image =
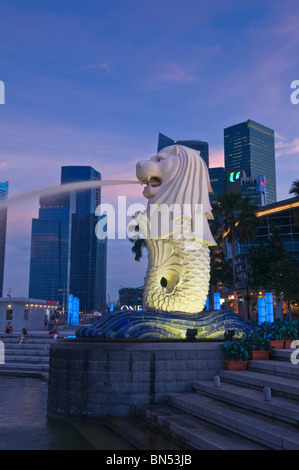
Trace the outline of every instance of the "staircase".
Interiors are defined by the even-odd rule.
[[[0,334],[0,340],[4,343],[5,353],[5,363],[0,365],[0,375],[10,375],[38,377],[48,381],[49,361],[49,355],[50,343],[54,341],[54,340],[48,338],[48,334],[39,333],[30,334],[23,344],[19,344],[19,333],[11,335]]]
[[[176,449],[221,450],[299,450],[299,365],[293,365],[290,360],[292,350],[280,350],[275,352],[274,358],[267,361],[249,361],[248,370],[241,372],[219,371],[220,386],[215,386],[213,380],[193,382],[193,392],[166,394],[166,404],[137,407],[136,416],[131,419],[111,417],[107,419],[107,425],[130,441],[136,448],[151,450],[166,449],[167,443],[162,440],[166,437]],[[263,393],[266,386],[271,389],[270,397]]]

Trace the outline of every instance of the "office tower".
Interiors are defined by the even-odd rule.
[[[179,140],[175,141],[172,139],[160,133],[159,132],[158,141],[158,149],[157,147],[158,152],[162,149],[168,146],[177,144],[178,145],[182,145],[196,150],[199,151],[201,156],[205,162],[208,168],[209,166],[209,148],[208,143],[200,140]]]
[[[247,177],[245,171],[241,170],[242,171],[227,172],[226,193],[238,193],[245,197],[249,198],[253,205],[262,206],[266,205],[266,179],[263,175],[256,177]]]
[[[32,219],[32,226],[30,266],[29,291],[29,297],[51,301],[57,301],[63,298],[70,289],[69,283],[70,267],[69,259],[71,238],[70,239],[71,216],[72,212],[71,201],[75,200],[72,194],[40,198],[40,206],[38,219]]]
[[[224,168],[222,167],[217,167],[209,169],[210,183],[213,191],[210,195],[210,200],[212,204],[216,202],[215,200],[215,196],[222,196],[225,194],[226,190],[226,182],[227,174]]]
[[[119,290],[119,302],[121,309],[125,309],[127,307],[134,307],[135,310],[140,310],[142,309],[143,301],[143,287],[138,287],[134,288],[128,287],[124,287],[120,289]]]
[[[79,298],[81,311],[88,312],[95,310],[104,311],[106,301],[106,256],[107,244],[106,240],[99,240],[95,234],[95,226],[100,218],[94,214],[101,197],[100,188],[88,189],[88,182],[102,179],[100,173],[88,166],[70,166],[61,168],[61,185],[65,184],[87,181],[87,188],[79,191],[73,191],[40,199],[39,218],[32,221],[32,234],[29,293],[29,297],[50,300],[59,300],[62,305],[66,303],[68,293]]]
[[[0,297],[3,297],[3,292],[4,270],[5,258],[6,236],[7,214],[7,207],[1,207],[1,203],[7,199],[8,195],[8,182],[0,183]]]
[[[267,190],[266,179],[263,175],[256,177],[245,177],[241,179],[241,193],[243,197],[248,197],[251,201],[253,205],[262,206],[266,205],[266,192]]]
[[[70,269],[70,293],[79,298],[80,302],[80,308],[89,312],[95,309],[102,311],[104,310],[106,301],[106,246],[107,240],[101,240],[96,237],[95,232],[95,227],[99,219],[95,214],[96,208],[101,202],[101,192],[99,187],[92,189],[76,192],[75,210],[72,214]],[[61,184],[74,183],[84,181],[93,181],[102,179],[100,173],[88,166],[68,166],[62,167],[61,180]]]
[[[224,129],[224,141],[225,169],[228,173],[244,171],[247,177],[256,178],[260,176],[265,177],[266,185],[266,204],[268,204],[276,202],[276,182],[275,159],[274,134],[273,130],[251,120],[234,125]]]

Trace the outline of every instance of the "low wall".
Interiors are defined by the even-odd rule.
[[[169,341],[162,342],[97,340],[66,340],[51,344],[50,355],[49,388],[48,393],[48,417],[58,419],[98,419],[103,418],[107,415],[122,416],[134,415],[136,405],[158,404],[165,403],[165,393],[192,391],[192,381],[212,378],[219,370],[224,368],[224,355],[221,343],[213,342],[203,342]]]

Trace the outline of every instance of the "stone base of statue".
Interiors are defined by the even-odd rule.
[[[119,311],[105,314],[92,325],[79,326],[75,336],[51,343],[48,394],[48,417],[59,420],[80,420],[95,421],[103,419],[107,416],[135,416],[137,406],[165,404],[167,394],[176,393],[191,392],[193,382],[200,380],[211,380],[224,366],[223,334],[230,329],[234,329],[236,334],[246,333],[250,331],[251,325],[238,315],[230,311],[222,311],[206,312],[198,315],[168,314],[159,314],[150,312]]]
[[[205,312],[193,315],[180,313],[158,313],[147,311],[139,311],[123,310],[104,314],[101,318],[91,325],[81,326],[76,330],[76,338],[96,338],[147,339],[185,339],[193,330],[194,339],[223,339],[225,331],[233,329],[236,336],[249,333],[252,329],[252,325],[239,315],[235,314],[234,312],[221,310]]]

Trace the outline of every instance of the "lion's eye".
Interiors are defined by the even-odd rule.
[[[161,158],[158,158],[157,160],[158,162],[161,161]]]

